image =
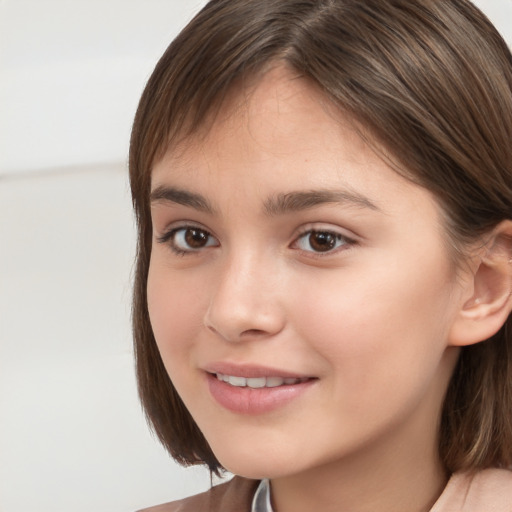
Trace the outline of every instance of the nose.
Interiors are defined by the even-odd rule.
[[[225,262],[221,270],[216,277],[210,302],[204,320],[206,327],[226,341],[235,342],[257,338],[264,338],[277,334],[283,329],[285,321],[283,309],[279,299],[279,280],[278,273],[272,263],[266,262],[254,255],[250,255]]]

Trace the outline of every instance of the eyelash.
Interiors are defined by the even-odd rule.
[[[328,256],[349,248],[358,242],[333,230],[325,229],[313,229],[309,228],[301,232],[289,246],[293,248],[297,248],[303,252],[315,257],[323,257]],[[210,243],[211,240],[216,240],[210,232],[200,227],[193,225],[185,225],[173,228],[156,239],[160,243],[167,244],[176,255],[185,256],[201,252],[202,249],[210,247],[217,247],[220,243]],[[186,236],[187,231],[194,230],[208,241],[205,246],[194,249],[195,248],[183,249],[176,244],[176,235],[181,232]],[[324,251],[308,250],[300,247],[299,242],[307,237],[317,234],[323,237],[323,243],[330,245],[335,244]],[[311,247],[311,238],[308,245]]]
[[[355,245],[356,241],[334,230],[326,229],[317,229],[309,228],[301,232],[295,239],[291,246],[299,246],[300,241],[309,237],[309,244],[311,248],[311,235],[323,235],[324,241],[329,244],[334,243],[334,247],[328,247],[328,250],[322,251],[308,250],[298,247],[301,251],[309,254],[315,257],[323,257],[335,254],[341,251],[346,250]]]
[[[200,227],[193,225],[185,225],[173,228],[161,236],[157,237],[157,242],[169,245],[170,249],[177,255],[184,256],[200,252],[204,248],[213,246],[211,245],[206,245],[202,247],[195,249],[191,248],[187,250],[179,248],[176,243],[176,236],[179,232],[183,232],[185,237],[187,231],[195,230],[200,233],[204,235],[210,239],[214,239],[213,235],[206,230]]]

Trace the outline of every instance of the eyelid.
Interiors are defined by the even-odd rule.
[[[185,229],[189,228],[202,230],[217,238],[215,234],[212,231],[212,230],[206,227],[199,222],[191,220],[182,220],[169,223],[161,230],[154,229],[155,233],[155,238],[159,241],[165,242],[165,238],[169,238],[172,234],[174,232],[180,229]],[[162,234],[156,234],[159,230]]]
[[[203,249],[219,246],[218,238],[207,228],[194,221],[182,221],[170,225],[169,224],[161,235],[155,235],[157,242],[166,245],[176,254],[181,256],[201,253]],[[178,247],[173,243],[173,239],[177,232],[182,230],[186,230],[189,229],[196,229],[204,232],[216,241],[216,245],[208,245],[196,249],[192,248],[185,250]]]
[[[358,236],[346,234],[346,230],[339,227],[331,226],[333,225],[327,226],[322,223],[310,223],[297,230],[290,245],[291,248],[295,248],[310,257],[325,257],[332,256],[340,252],[345,251],[358,244]],[[296,247],[300,239],[313,232],[322,233],[329,233],[341,238],[346,242],[339,247],[324,252],[320,251],[309,251]]]

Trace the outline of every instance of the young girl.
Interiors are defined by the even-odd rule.
[[[512,385],[512,219],[512,55],[486,17],[466,0],[211,0],[176,39],[161,58],[143,94],[132,130],[130,176],[139,234],[134,301],[134,326],[138,378],[142,403],[155,432],[174,458],[184,464],[206,464],[215,474],[226,468],[237,476],[199,496],[150,509],[155,511],[266,512],[504,512],[512,506]]]

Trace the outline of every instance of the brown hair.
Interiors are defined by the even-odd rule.
[[[317,84],[327,98],[354,117],[392,156],[400,171],[435,195],[444,211],[447,232],[453,246],[460,249],[512,215],[512,57],[504,41],[484,15],[467,0],[243,0],[211,0],[171,44],[158,63],[142,95],[133,127],[130,151],[130,180],[139,230],[133,308],[133,322],[138,382],[143,407],[158,437],[175,459],[184,464],[204,463],[215,472],[221,466],[177,394],[161,360],[151,329],[147,308],[146,289],[152,237],[149,198],[152,165],[178,137],[185,137],[204,125],[204,120],[212,117],[235,81],[262,73],[272,62],[282,62]],[[441,422],[440,455],[448,471],[468,470],[491,466],[509,466],[512,462],[512,376],[511,317],[491,340],[463,348],[446,396]]]

